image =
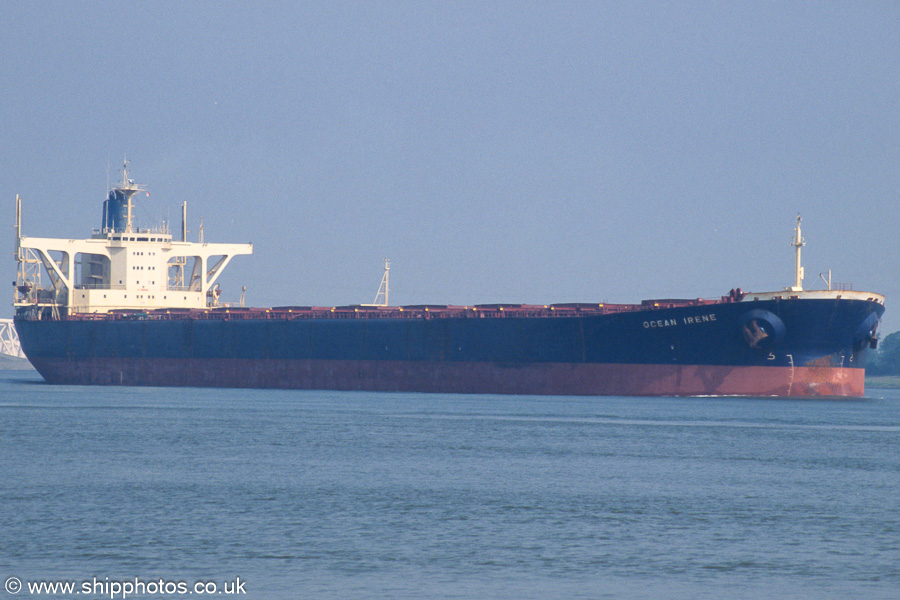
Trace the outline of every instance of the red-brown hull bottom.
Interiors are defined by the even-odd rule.
[[[49,383],[73,384],[315,389],[495,394],[668,396],[710,395],[858,397],[864,395],[864,369],[824,367],[787,367],[557,363],[517,364],[450,362],[305,360],[239,359],[119,359],[111,358],[78,360],[50,358],[31,361]]]

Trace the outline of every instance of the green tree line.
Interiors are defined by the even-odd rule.
[[[880,340],[876,351],[869,353],[866,364],[866,372],[870,375],[900,375],[900,331],[889,334]]]

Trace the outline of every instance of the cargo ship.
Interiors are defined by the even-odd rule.
[[[734,289],[716,299],[655,299],[633,304],[585,303],[388,306],[388,262],[375,304],[252,308],[220,302],[218,279],[233,257],[252,253],[252,244],[210,244],[186,241],[186,204],[182,204],[181,236],[177,240],[166,225],[148,229],[134,227],[134,195],[147,190],[129,179],[126,163],[121,184],[110,190],[103,204],[101,226],[87,239],[34,238],[21,235],[21,200],[17,197],[15,231],[16,243],[15,324],[24,354],[50,384],[246,387],[490,394],[702,396],[863,396],[866,353],[877,345],[877,328],[884,311],[884,297],[877,293],[840,289],[804,290],[799,215],[794,235],[795,284],[779,291],[758,293]]]

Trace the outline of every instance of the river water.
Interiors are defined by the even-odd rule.
[[[189,598],[198,581],[205,592],[242,592],[239,597],[264,599],[461,598],[900,598],[900,390],[870,390],[867,399],[838,401],[714,398],[531,397],[347,392],[49,386],[32,372],[4,372],[0,381],[0,580],[21,582],[19,597],[36,597],[39,582],[73,582],[81,598]],[[165,594],[177,581],[191,587],[191,594]],[[160,586],[123,588],[141,581]],[[74,597],[45,591],[41,597]]]

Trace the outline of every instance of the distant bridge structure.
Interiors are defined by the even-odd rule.
[[[26,358],[22,351],[18,336],[13,323],[13,319],[0,319],[0,354],[7,355],[19,358]]]

